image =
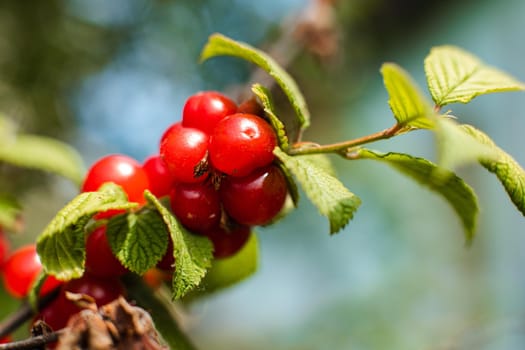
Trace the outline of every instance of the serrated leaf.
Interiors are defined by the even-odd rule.
[[[467,103],[477,96],[496,92],[525,90],[525,85],[502,71],[486,64],[470,53],[464,50],[454,46],[440,46],[431,49],[430,54],[426,57],[424,65],[430,92],[434,101],[437,106],[443,106],[452,103]]]
[[[278,148],[274,148],[274,153],[285,166],[291,172],[303,189],[306,195],[317,208],[321,214],[329,219],[331,234],[338,232],[350,221],[361,202],[359,198],[348,190],[338,179],[328,173],[317,165],[302,157],[294,157],[288,155]]]
[[[174,299],[180,298],[200,284],[211,264],[212,256],[212,244],[208,238],[189,233],[176,219],[166,207],[155,197],[147,190],[145,194],[146,199],[158,210],[170,234],[173,243],[175,262],[175,270],[173,276],[172,286]]]
[[[491,172],[495,174],[504,187],[511,200],[522,214],[525,215],[525,170],[515,161],[513,157],[508,154],[496,145],[486,134],[470,125],[462,125],[461,127],[480,142],[492,148],[496,153],[498,157],[488,158],[480,157],[479,161],[481,165]]]
[[[412,127],[417,128],[432,128],[434,123],[428,118],[435,115],[433,107],[423,94],[418,86],[406,71],[398,65],[391,63],[385,63],[381,68],[381,73],[383,77],[385,87],[389,96],[389,105],[398,123],[402,126],[408,128]]]
[[[200,58],[201,62],[216,56],[226,55],[238,57],[256,64],[274,78],[287,97],[295,111],[301,131],[305,129],[310,125],[310,115],[304,98],[293,78],[271,57],[264,52],[244,43],[239,42],[220,34],[212,34],[209,38],[208,42],[202,50]]]
[[[153,211],[148,209],[143,209],[137,213],[133,213],[118,215],[108,220],[106,233],[111,249],[120,262],[131,271],[142,275],[148,269],[155,266],[161,259],[166,251],[168,244],[168,234],[165,223],[157,211]]]
[[[20,204],[16,200],[16,199],[9,195],[1,194],[0,197],[0,227],[9,231],[16,232],[21,231],[23,225],[20,219],[21,212],[21,208]]]
[[[109,183],[102,186],[99,191],[81,193],[59,211],[40,235],[37,240],[37,250],[46,273],[54,276],[60,280],[68,280],[82,276],[84,270],[85,254],[85,226],[96,213],[113,209],[129,209],[134,207],[138,204],[128,202],[126,195],[119,186]]]
[[[65,177],[71,180],[76,184],[80,184],[83,178],[84,168],[82,161],[77,151],[67,144],[52,138],[42,136],[23,134],[13,134],[0,140],[0,161],[12,164],[16,166],[30,168],[54,173]],[[4,129],[2,133],[7,132]]]
[[[461,126],[451,119],[444,117],[435,118],[435,129],[438,152],[438,165],[443,168],[452,169],[471,163],[476,162],[481,158],[488,159],[492,159],[497,156],[494,149],[482,143],[464,130]]]
[[[258,265],[258,260],[259,250],[257,236],[252,232],[249,239],[241,250],[236,254],[228,258],[216,259],[214,260],[211,268],[203,281],[203,293],[210,293],[233,285],[247,278],[256,272]]]
[[[252,92],[258,97],[262,104],[264,110],[272,126],[276,133],[279,147],[285,151],[289,149],[289,143],[285,127],[281,120],[276,115],[272,97],[270,91],[265,87],[259,84],[254,84],[252,87]]]
[[[461,220],[464,228],[465,236],[467,243],[471,242],[475,234],[478,213],[479,209],[476,195],[473,189],[455,174],[442,168],[439,172],[440,174],[445,173],[443,177],[435,177],[436,173],[437,165],[425,159],[405,154],[391,152],[387,153],[383,153],[366,149],[360,149],[356,152],[361,159],[372,159],[387,163],[404,174],[410,177],[445,198],[452,207]]]

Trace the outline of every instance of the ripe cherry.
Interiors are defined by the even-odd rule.
[[[169,237],[167,249],[164,255],[161,260],[157,263],[156,267],[162,270],[172,272],[174,269],[175,258],[174,257],[174,251],[173,242],[171,238],[172,237]]]
[[[9,253],[10,245],[10,243],[5,233],[1,227],[0,228],[0,269],[1,269]]]
[[[270,125],[260,117],[250,114],[237,113],[226,117],[219,122],[211,135],[209,150],[209,155],[212,166],[222,172],[229,175],[241,177],[247,175],[257,168],[265,166],[271,163],[274,159],[273,150],[276,145],[276,137],[274,131]]]
[[[208,135],[198,129],[183,127],[181,123],[177,123],[164,135],[160,147],[160,154],[171,174],[176,182],[190,183],[203,182],[206,178],[206,159],[209,139]]]
[[[238,225],[230,230],[227,230],[221,227],[217,227],[203,234],[206,236],[212,241],[214,249],[214,258],[224,258],[232,256],[242,249],[250,237],[250,227],[242,225]]]
[[[207,183],[200,183],[196,184],[177,184],[173,189],[170,195],[171,205],[172,211],[182,224],[191,231],[196,232],[204,232],[218,225],[221,217],[221,207],[218,193],[212,185]]]
[[[119,296],[124,294],[124,288],[122,284],[119,280],[99,279],[88,274],[86,274],[79,279],[68,281],[62,288],[58,297],[43,309],[35,319],[40,319],[44,321],[54,330],[58,330],[65,327],[70,317],[82,310],[66,297],[66,291],[73,293],[85,294],[91,296],[95,301],[98,306],[104,305],[118,298]]]
[[[160,155],[152,155],[146,159],[142,166],[147,175],[149,180],[150,190],[155,196],[160,197],[168,195],[174,183],[174,180],[166,164],[162,159]]]
[[[81,189],[82,192],[97,191],[105,182],[112,182],[121,186],[127,195],[130,202],[136,202],[143,205],[146,202],[143,196],[143,192],[149,188],[149,182],[147,174],[142,168],[141,164],[132,158],[124,155],[114,154],[103,157],[95,162],[88,171]],[[122,212],[117,210],[111,210],[104,213],[100,213],[96,218],[106,218]]]
[[[101,226],[91,232],[87,238],[86,245],[86,258],[85,265],[86,271],[92,275],[103,278],[111,278],[125,274],[128,271],[114,255],[109,245],[106,234],[106,226]]]
[[[227,177],[222,180],[220,190],[220,196],[224,209],[229,216],[238,222],[247,225],[264,225],[273,219],[279,212],[282,208],[285,202],[287,194],[287,184],[285,176],[279,168],[273,164],[256,170],[247,176],[243,177]]]
[[[212,132],[216,124],[222,119],[227,116],[237,112],[237,105],[228,97],[218,92],[212,91],[203,91],[189,97],[185,104],[183,109],[182,122],[183,126],[195,128],[200,130],[208,134]]]
[[[4,285],[7,291],[15,298],[22,298],[26,297],[32,285],[42,270],[42,265],[39,257],[36,251],[36,246],[33,244],[22,247],[14,251],[5,262],[3,269],[3,275]],[[40,291],[40,295],[44,295],[60,285],[62,283],[50,275],[43,285]]]

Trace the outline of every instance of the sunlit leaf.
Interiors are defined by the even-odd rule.
[[[425,159],[405,154],[392,152],[384,153],[365,149],[361,149],[356,152],[361,159],[371,159],[380,161],[386,163],[433,191],[445,198],[452,207],[461,220],[464,228],[466,241],[470,243],[474,236],[479,209],[476,195],[471,187],[455,174],[447,170],[443,169],[437,173],[441,174],[445,173],[443,177],[436,177],[436,173],[437,165]]]
[[[433,107],[410,76],[404,69],[393,63],[384,63],[381,70],[383,76],[384,84],[389,96],[389,105],[398,123],[404,127],[427,128],[432,128],[434,123],[428,118],[435,115]]]
[[[443,106],[452,103],[467,103],[477,96],[496,92],[525,90],[525,85],[509,75],[500,70],[485,64],[472,54],[454,46],[440,46],[432,49],[430,53],[425,60],[425,71],[430,92],[436,105]]]
[[[359,198],[348,190],[338,179],[331,175],[314,163],[302,157],[296,156],[289,156],[278,148],[275,148],[274,153],[300,184],[306,195],[317,208],[321,214],[329,219],[330,227],[330,233],[335,233],[341,230],[352,219],[354,214],[361,202]]]
[[[264,70],[271,76],[272,76],[288,98],[296,114],[301,131],[305,129],[310,125],[310,115],[305,100],[296,83],[291,77],[274,59],[264,52],[245,43],[239,42],[220,34],[214,34],[209,37],[208,42],[203,49],[201,53],[201,62],[213,57],[225,55],[238,57],[251,62],[255,64]]]
[[[124,215],[119,215],[108,221],[106,233],[107,238],[113,252],[120,262],[131,271],[140,274],[153,267],[160,261],[166,251],[168,244],[168,232],[165,224],[158,212],[146,209],[135,213],[131,213]]]
[[[102,186],[98,192],[85,192],[77,196],[63,208],[55,216],[37,239],[37,251],[46,273],[53,275],[60,280],[68,280],[82,276],[84,270],[85,256],[85,226],[96,213],[113,209],[130,209],[138,204],[128,202],[126,195],[119,186],[109,183]]]
[[[200,284],[211,264],[212,256],[212,243],[206,237],[193,234],[189,232],[181,225],[167,208],[154,196],[147,190],[145,194],[147,199],[159,212],[170,234],[173,244],[175,262],[172,285],[174,299],[180,298]]]
[[[492,148],[496,152],[497,157],[486,158],[482,157],[479,158],[480,164],[488,170],[495,174],[504,187],[510,198],[520,212],[525,216],[525,171],[511,156],[497,146],[486,134],[470,125],[462,125],[461,128],[474,137],[480,142]]]

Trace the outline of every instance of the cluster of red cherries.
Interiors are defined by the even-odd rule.
[[[184,106],[181,121],[170,126],[162,135],[158,154],[151,156],[141,163],[125,155],[108,155],[95,162],[88,171],[81,188],[82,192],[97,191],[104,183],[112,182],[121,186],[130,201],[142,205],[146,203],[143,193],[148,190],[158,197],[169,197],[172,213],[185,228],[191,233],[208,237],[214,245],[214,258],[221,259],[231,256],[238,252],[249,239],[252,226],[264,225],[272,221],[283,207],[288,193],[287,181],[281,169],[276,164],[273,151],[277,143],[275,131],[263,117],[259,106],[253,101],[239,105],[223,94],[212,91],[204,91],[189,97]],[[101,224],[87,236],[86,247],[85,273],[81,278],[62,283],[49,276],[41,289],[41,295],[60,287],[59,296],[40,312],[36,319],[42,319],[54,329],[64,328],[69,317],[80,310],[75,304],[66,297],[66,291],[91,295],[98,305],[103,305],[126,293],[118,277],[129,272],[112,253],[106,235],[106,227],[103,220],[123,212],[118,210],[110,210],[94,216]],[[34,244],[13,252],[4,264],[4,286],[16,298],[26,298],[30,287],[42,269]],[[160,262],[142,277],[151,285],[157,285],[170,278],[174,264],[172,241]]]

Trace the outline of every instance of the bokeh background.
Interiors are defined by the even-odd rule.
[[[329,236],[327,221],[304,199],[298,209],[274,227],[257,230],[261,247],[260,268],[256,275],[234,287],[194,303],[187,308],[184,326],[200,349],[345,349],[434,350],[455,349],[512,350],[525,348],[525,220],[509,201],[498,180],[476,165],[458,171],[478,192],[481,207],[478,234],[472,247],[465,248],[460,222],[445,201],[384,165],[370,161],[350,162],[333,158],[342,181],[364,201],[353,221],[339,235]],[[108,153],[124,153],[141,160],[156,152],[160,135],[168,125],[179,119],[184,100],[196,91],[210,89],[237,93],[251,77],[252,66],[231,58],[220,58],[198,65],[198,55],[209,34],[216,31],[265,49],[287,36],[311,2],[304,0],[225,0],[217,1],[173,0],[64,0],[32,1],[0,0],[0,111],[14,119],[24,131],[53,136],[75,145],[87,164]],[[393,124],[379,70],[382,61],[395,61],[404,67],[424,86],[423,59],[433,45],[454,44],[471,51],[489,63],[525,81],[525,2],[518,0],[438,1],[392,0],[319,1],[334,6],[334,14],[336,49],[320,39],[320,51],[285,45],[279,52],[304,92],[314,118],[305,138],[322,143],[348,139],[381,130]],[[33,240],[59,208],[76,194],[77,189],[61,179],[0,164],[0,190],[17,194],[25,206],[26,232],[12,239],[14,246]],[[525,165],[525,96],[521,92],[478,97],[470,105],[450,105],[455,116],[485,131],[520,163]],[[435,152],[431,133],[417,132],[373,145],[376,149],[408,152],[433,159]],[[17,306],[5,295],[0,300],[0,311],[4,315]],[[324,13],[313,11],[314,22],[321,23]]]

